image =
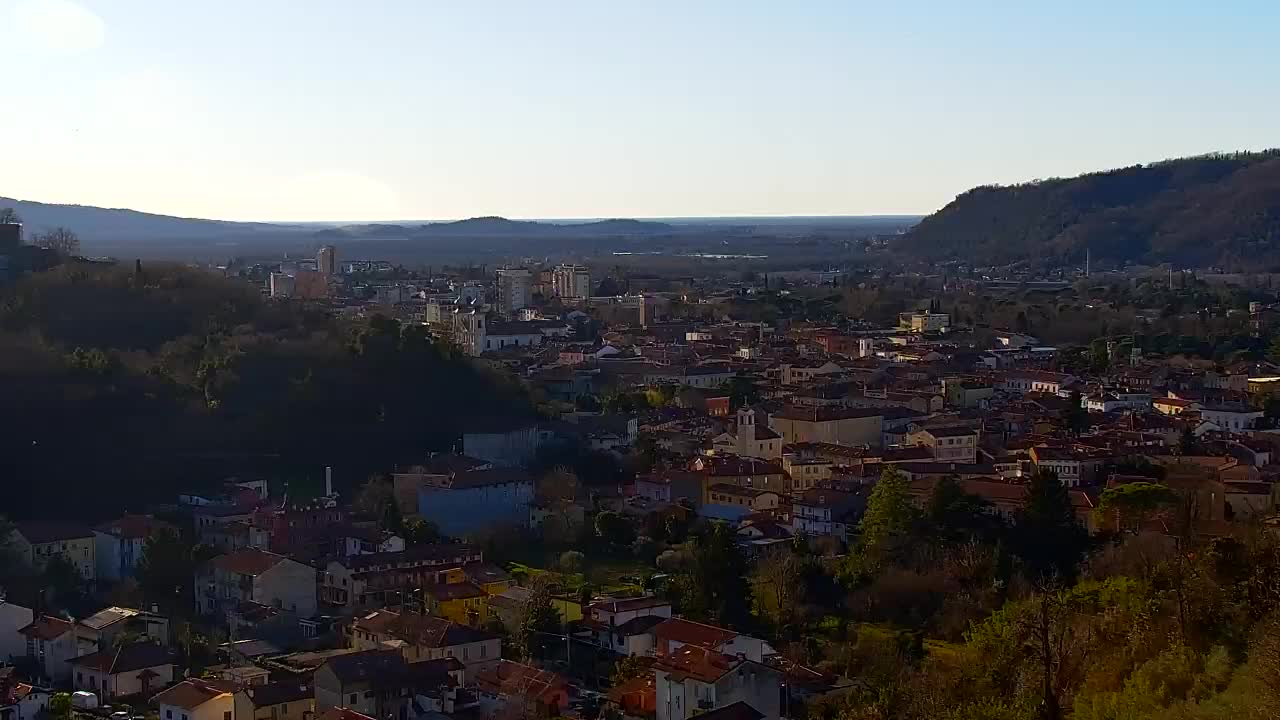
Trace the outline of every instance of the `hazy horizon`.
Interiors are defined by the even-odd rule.
[[[1276,144],[1280,98],[1261,91],[1280,70],[1272,31],[1280,9],[1262,2],[1025,4],[883,3],[825,0],[793,4],[718,1],[632,5],[575,2],[454,4],[390,0],[366,6],[323,0],[301,6],[233,0],[212,5],[131,0],[0,0],[0,58],[11,108],[0,116],[6,147],[0,170],[0,195],[199,218],[272,222],[362,222],[411,217],[611,218],[893,216],[927,215],[976,185],[1017,183],[1217,151],[1258,150]]]

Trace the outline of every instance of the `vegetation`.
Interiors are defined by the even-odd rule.
[[[1051,264],[1082,263],[1088,249],[1096,266],[1129,262],[1158,263],[1171,262],[1180,267],[1220,267],[1258,269],[1280,267],[1280,208],[1274,197],[1280,182],[1280,151],[1194,157],[1089,174],[1075,178],[1046,180],[1006,187],[989,186],[972,189],[922,221],[903,238],[897,249],[913,257],[931,260],[957,259],[976,264],[1002,264],[1023,261]]]
[[[288,478],[320,478],[326,465],[332,466],[340,489],[351,492],[354,478],[364,478],[391,465],[419,463],[427,451],[454,448],[459,432],[496,417],[531,415],[532,409],[520,385],[476,366],[449,346],[434,343],[423,330],[380,317],[350,322],[335,320],[316,308],[263,301],[255,289],[208,274],[171,266],[145,266],[141,270],[72,263],[0,288],[0,394],[22,413],[7,413],[0,422],[0,462],[9,481],[5,510],[16,516],[39,517],[52,512],[101,514],[173,498],[172,477],[194,487],[248,471]]]

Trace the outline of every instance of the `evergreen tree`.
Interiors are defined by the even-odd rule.
[[[1054,472],[1038,468],[1030,479],[1025,507],[1017,516],[1016,526],[1018,541],[1015,551],[1020,557],[1031,579],[1040,584],[1070,584],[1076,577],[1079,563],[1087,546],[1087,534],[1077,521],[1068,490]]]

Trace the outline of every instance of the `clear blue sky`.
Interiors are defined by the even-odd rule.
[[[0,0],[0,144],[0,195],[231,219],[446,219],[485,214],[549,217],[926,213],[975,184],[1016,182],[1205,152],[1280,146],[1280,2],[1191,0],[839,1],[409,0]]]

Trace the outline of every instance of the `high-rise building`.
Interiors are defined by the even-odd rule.
[[[0,252],[7,252],[15,250],[22,245],[22,225],[15,223],[0,223]]]
[[[500,311],[509,315],[532,304],[532,285],[533,277],[531,271],[526,268],[502,268],[497,271],[499,294],[498,302]]]
[[[295,278],[283,272],[271,272],[269,279],[269,290],[271,298],[285,298],[292,297],[295,292]]]
[[[558,297],[567,298],[582,298],[589,297],[591,293],[591,281],[588,269],[581,265],[559,265],[552,271],[552,285],[554,294]]]
[[[316,262],[318,271],[326,276],[333,276],[336,272],[336,248],[333,246],[325,246],[320,248],[317,254]]]

